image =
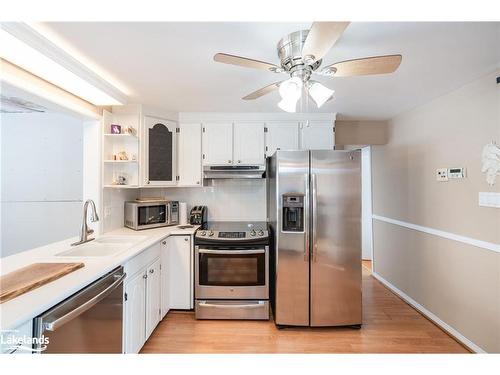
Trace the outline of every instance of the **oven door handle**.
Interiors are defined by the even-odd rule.
[[[204,302],[200,302],[199,305],[201,307],[225,308],[258,308],[263,306],[264,302],[260,301],[259,302],[250,304],[217,304]]]
[[[261,254],[265,253],[265,249],[240,250],[218,250],[199,248],[198,252],[202,254],[213,254],[230,255],[232,254],[237,255],[244,254],[242,255],[253,254]]]

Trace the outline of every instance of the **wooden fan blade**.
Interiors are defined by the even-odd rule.
[[[278,82],[276,82],[253,92],[242,98],[244,100],[253,100],[258,98],[269,93],[278,89],[282,81]]]
[[[387,55],[385,56],[378,56],[351,60],[335,63],[323,69],[323,71],[332,71],[335,77],[343,77],[354,76],[371,75],[393,73],[399,66],[402,60],[402,55]]]
[[[308,34],[302,50],[302,56],[306,59],[311,58],[317,61],[323,58],[329,50],[330,50],[340,37],[349,24],[349,22],[314,22]]]
[[[265,70],[274,72],[280,69],[276,65],[269,63],[253,59],[251,59],[239,56],[222,53],[217,53],[214,57],[214,61],[227,64],[236,65],[244,67]]]

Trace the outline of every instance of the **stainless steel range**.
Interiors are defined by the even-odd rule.
[[[269,243],[270,239],[267,224],[263,222],[210,222],[197,231],[195,237],[195,313],[197,319],[269,319]]]

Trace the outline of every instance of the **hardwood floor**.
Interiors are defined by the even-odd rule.
[[[272,321],[196,321],[192,312],[170,312],[155,330],[140,353],[468,353],[468,350],[400,299],[371,276],[371,262],[363,262],[363,327],[359,330],[347,328],[289,328],[278,330]]]

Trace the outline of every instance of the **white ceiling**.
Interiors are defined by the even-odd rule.
[[[244,101],[240,98],[263,86],[287,78],[285,75],[216,63],[212,60],[214,53],[223,52],[278,63],[276,44],[281,37],[288,33],[309,27],[310,23],[172,23],[47,23],[49,28],[86,57],[107,71],[131,89],[130,101],[142,103],[171,111],[188,112],[280,112],[276,105],[280,95],[275,92],[254,101]],[[327,64],[348,59],[377,55],[400,53],[404,56],[399,70],[391,75],[317,79],[336,91],[335,100],[324,105],[319,112],[337,112],[344,118],[386,119],[446,93],[480,76],[500,67],[500,23],[352,23],[338,42],[324,59]],[[303,112],[318,112],[311,103]]]

